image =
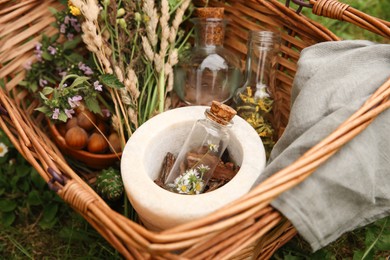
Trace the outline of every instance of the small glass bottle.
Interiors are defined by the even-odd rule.
[[[180,99],[188,105],[205,105],[210,106],[213,100],[225,103],[231,100],[242,79],[241,62],[238,56],[224,47],[225,28],[228,21],[223,18],[223,8],[198,8],[198,14],[199,18],[194,18],[190,20],[194,23],[195,33],[195,44],[192,49],[182,54],[179,58],[179,62],[175,69],[174,89]],[[217,9],[222,9],[222,14]]]
[[[165,182],[165,187],[172,192],[183,194],[199,194],[203,192],[217,165],[230,140],[229,129],[232,125],[231,119],[235,116],[236,111],[230,107],[219,102],[213,101],[211,107],[205,111],[205,118],[195,122],[190,133],[178,155],[176,160]]]
[[[269,90],[274,87],[275,73],[275,62],[276,54],[279,48],[280,42],[280,34],[269,31],[250,31],[247,47],[246,72],[244,87],[239,88],[236,93],[234,99],[235,107],[237,114],[251,124],[261,137],[267,151],[271,149],[274,143],[273,138],[273,131],[269,117],[273,102],[272,92]]]

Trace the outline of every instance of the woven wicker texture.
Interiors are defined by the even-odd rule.
[[[43,115],[33,111],[38,105],[25,89],[17,86],[24,77],[23,65],[32,58],[35,44],[43,32],[49,35],[54,33],[54,29],[49,25],[54,21],[48,9],[49,6],[61,8],[55,0],[34,0],[20,1],[0,0],[0,76],[5,82],[5,88],[0,88],[0,125],[20,152],[59,195],[77,211],[127,259],[139,259],[151,257],[158,259],[220,259],[233,258],[240,259],[248,257],[267,259],[281,246],[296,234],[294,226],[269,205],[271,201],[281,193],[300,183],[347,142],[364,130],[377,115],[390,107],[390,79],[352,116],[333,133],[306,153],[292,165],[275,174],[244,197],[209,216],[159,233],[148,231],[143,226],[128,219],[108,207],[105,203],[67,164],[60,152],[47,135],[47,127]],[[293,10],[274,0],[259,0],[255,1],[241,0],[220,1],[210,0],[208,5],[225,7],[226,16],[232,21],[226,41],[226,46],[245,58],[247,34],[249,30],[261,29],[278,31],[282,34],[283,43],[278,59],[278,70],[276,83],[272,90],[275,97],[275,107],[273,117],[273,123],[280,135],[288,122],[291,86],[297,68],[296,64],[302,49],[319,42],[339,40],[337,36],[321,25],[297,13]],[[314,13],[350,22],[384,37],[390,38],[390,23],[373,18],[350,7],[333,0],[310,0]]]

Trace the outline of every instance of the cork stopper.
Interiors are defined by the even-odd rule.
[[[206,7],[202,8],[197,8],[195,11],[195,15],[199,18],[214,18],[223,19],[224,17],[224,8],[210,7]]]
[[[212,101],[212,104],[210,110],[211,117],[210,118],[216,122],[223,125],[227,125],[237,113],[234,109],[220,102],[216,101]]]
[[[198,31],[199,39],[201,45],[222,45],[224,40],[226,20],[224,20],[224,8],[205,7],[203,8],[197,8],[195,11],[195,15],[197,18],[192,20],[199,23]]]

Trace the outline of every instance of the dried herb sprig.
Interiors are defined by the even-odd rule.
[[[146,115],[142,119],[144,122],[149,117],[157,113],[162,112],[166,109],[170,102],[167,98],[167,94],[173,89],[173,71],[172,67],[178,62],[178,54],[187,38],[182,36],[179,29],[179,25],[190,16],[191,10],[190,6],[191,0],[170,1],[166,0],[159,1],[151,0],[145,0],[142,4],[142,11],[144,15],[144,20],[145,32],[142,36],[142,44],[148,76],[145,82],[144,88],[146,96],[145,106],[139,113]],[[187,9],[190,12],[186,13]]]
[[[266,150],[267,158],[275,143],[274,138],[274,130],[269,120],[269,114],[272,109],[273,101],[270,97],[265,96],[262,98],[255,98],[250,87],[247,87],[245,92],[240,93],[239,97],[241,102],[238,103],[240,104],[237,108],[237,114],[248,122],[256,131],[261,138]]]

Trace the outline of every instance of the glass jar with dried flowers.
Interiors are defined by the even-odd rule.
[[[230,137],[228,131],[232,124],[231,120],[237,112],[233,108],[216,101],[213,101],[210,109],[206,109],[205,114],[205,118],[196,121],[183,146],[179,153],[175,162],[165,182],[165,187],[170,191],[182,194],[198,194],[202,193],[213,173],[220,160],[220,158],[227,147]]]
[[[280,36],[278,33],[269,31],[250,31],[247,47],[246,74],[246,79],[244,85],[237,90],[234,98],[235,106],[238,115],[247,121],[257,132],[262,139],[268,154],[274,145],[273,130],[269,118],[273,103],[272,93],[270,88],[274,86],[275,72],[275,62],[276,54],[280,45]]]

